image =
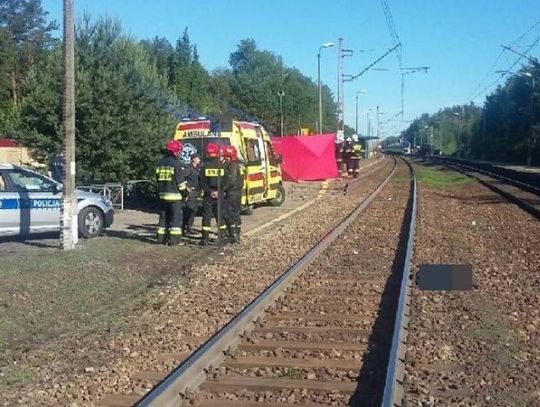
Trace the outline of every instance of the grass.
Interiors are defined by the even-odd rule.
[[[431,187],[442,188],[451,188],[476,183],[476,180],[454,171],[442,169],[435,169],[418,166],[415,166],[415,171],[418,181]]]
[[[492,350],[491,355],[497,362],[500,367],[505,369],[510,373],[517,362],[515,358],[519,351],[518,341],[512,327],[491,300],[481,295],[475,295],[471,300],[470,308],[478,320],[474,327],[469,331],[470,335],[480,341],[492,344]]]
[[[33,381],[37,376],[37,372],[32,368],[25,366],[19,366],[14,364],[0,370],[0,389],[4,387],[16,386],[20,386]]]
[[[410,183],[411,179],[411,177],[407,176],[394,176],[391,181],[392,183],[400,185],[401,184]]]
[[[300,370],[293,368],[287,368],[285,372],[283,377],[290,380],[301,380],[303,377],[302,373]]]
[[[85,338],[89,335],[103,335],[109,332],[124,332],[138,328],[126,323],[128,315],[138,314],[147,309],[158,310],[166,305],[164,299],[153,296],[152,287],[174,278],[181,278],[192,266],[205,260],[200,252],[186,247],[173,250],[167,247],[142,242],[137,240],[101,237],[85,241],[82,247],[68,252],[62,252],[56,248],[24,246],[1,253],[0,272],[0,370],[0,394],[4,387],[19,383],[25,383],[37,379],[30,366],[17,365],[17,369],[13,369],[12,361],[27,350],[56,349],[61,357],[62,343]]]

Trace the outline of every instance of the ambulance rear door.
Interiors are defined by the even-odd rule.
[[[267,157],[267,171],[268,189],[268,193],[267,197],[271,199],[275,198],[277,193],[277,189],[282,180],[281,175],[281,171],[279,166],[280,160],[275,153],[271,142],[269,138],[264,140],[264,144]]]
[[[258,138],[248,137],[244,137],[243,140],[246,153],[246,177],[245,179],[247,199],[246,205],[250,205],[259,202],[263,201],[266,190],[266,169],[263,165],[263,160],[264,150],[261,150]]]

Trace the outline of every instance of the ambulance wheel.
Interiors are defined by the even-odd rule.
[[[286,195],[285,190],[282,184],[278,184],[276,190],[277,193],[275,198],[270,201],[270,204],[275,207],[280,206],[284,203]]]
[[[249,205],[242,208],[242,214],[247,215],[252,215],[254,210],[254,206],[253,205]]]
[[[103,216],[101,212],[98,208],[90,206],[91,207],[87,207],[80,211],[78,219],[78,225],[79,233],[85,238],[92,238],[98,236],[101,232],[104,223]]]

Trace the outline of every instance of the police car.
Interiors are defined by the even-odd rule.
[[[27,235],[37,233],[60,231],[60,211],[62,195],[62,185],[47,177],[31,170],[18,166],[0,163],[0,236],[10,236]],[[109,227],[113,222],[114,213],[111,201],[97,194],[77,190],[78,214],[78,224],[79,234],[87,239],[99,235],[103,228]]]

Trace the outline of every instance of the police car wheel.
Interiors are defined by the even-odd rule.
[[[94,207],[87,207],[82,210],[79,214],[79,232],[82,236],[86,238],[90,238],[95,237],[99,235],[103,227],[103,216],[100,210]]]
[[[270,204],[275,207],[280,206],[282,205],[285,200],[285,190],[283,186],[284,185],[278,184],[276,189],[277,193],[275,198],[270,201]]]

